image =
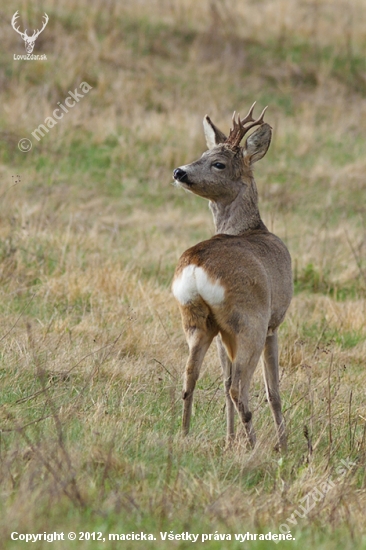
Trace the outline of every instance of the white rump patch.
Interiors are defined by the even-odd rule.
[[[197,298],[198,294],[194,271],[197,266],[191,264],[185,267],[179,277],[180,278],[175,279],[172,286],[172,290],[173,294],[178,301],[183,305],[184,305]]]
[[[173,295],[183,306],[193,301],[199,296],[207,303],[212,306],[218,305],[223,302],[225,294],[225,289],[218,281],[212,282],[203,268],[192,264],[190,264],[184,268],[181,274],[174,282],[172,288]]]

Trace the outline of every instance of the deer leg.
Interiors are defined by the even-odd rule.
[[[235,433],[234,422],[234,404],[230,395],[230,390],[232,382],[232,363],[227,355],[226,350],[222,342],[221,338],[222,337],[218,335],[216,339],[219,358],[223,373],[225,391],[226,405],[227,434],[227,445],[230,445],[234,438]]]
[[[249,409],[249,388],[252,375],[255,369],[255,366],[249,377],[247,371],[245,376],[242,376],[238,387],[232,387],[230,391],[231,395],[240,418],[244,426],[248,442],[253,449],[256,442],[256,437],[252,422],[252,414]]]
[[[233,374],[230,395],[237,410],[240,418],[244,426],[247,438],[252,448],[256,442],[256,437],[252,422],[252,414],[249,408],[249,392],[251,380],[258,363],[262,351],[264,346],[265,332],[261,338],[260,329],[254,331],[255,337],[253,337],[253,331],[250,333],[246,332],[239,335],[237,341],[238,343],[237,354],[233,362]]]
[[[194,328],[190,328],[186,333],[187,342],[189,347],[189,355],[186,366],[184,383],[182,396],[184,401],[183,410],[183,419],[182,424],[183,434],[187,435],[189,431],[190,421],[192,411],[193,395],[196,383],[199,376],[201,366],[205,355],[213,339],[214,335],[200,329]]]
[[[264,349],[263,360],[263,372],[267,397],[276,426],[278,436],[280,451],[286,451],[287,443],[284,418],[282,414],[280,394],[279,391],[279,379],[278,356],[278,344],[277,331],[272,334],[267,336]]]

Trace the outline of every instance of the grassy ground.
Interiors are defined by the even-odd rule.
[[[0,59],[0,376],[1,380],[0,413],[0,532],[3,548],[24,548],[24,542],[10,540],[10,533],[102,532],[107,541],[54,542],[52,548],[188,548],[192,542],[160,540],[160,532],[230,535],[233,540],[196,542],[206,548],[276,548],[274,541],[236,542],[235,534],[290,531],[295,540],[279,543],[279,548],[366,548],[364,513],[366,502],[365,467],[366,455],[365,366],[366,220],[365,195],[366,143],[363,136],[366,120],[365,9],[362,1],[342,2],[248,1],[239,6],[230,1],[83,1],[47,2],[41,5],[25,0],[18,4],[21,28],[38,28],[45,10],[50,22],[36,42],[34,54],[47,54],[47,61],[14,61],[13,54],[25,54],[23,41],[9,26],[15,7],[1,7],[2,40]],[[280,333],[281,390],[289,434],[289,452],[284,458],[273,452],[273,428],[259,368],[252,385],[251,402],[259,442],[253,453],[240,446],[225,452],[224,394],[214,348],[208,353],[196,394],[192,433],[185,441],[180,438],[181,388],[186,351],[178,310],[169,290],[176,260],[185,249],[214,232],[206,202],[170,186],[172,168],[196,159],[205,149],[201,123],[206,111],[222,129],[228,129],[233,109],[243,113],[254,100],[269,107],[266,119],[275,129],[271,149],[256,171],[262,218],[287,244],[293,257],[295,296]],[[93,87],[39,142],[31,134],[84,81]],[[108,542],[108,533],[141,533],[152,533],[157,541]],[[32,139],[33,149],[25,154],[16,147],[21,138]],[[32,547],[45,549],[50,543],[38,541]]]

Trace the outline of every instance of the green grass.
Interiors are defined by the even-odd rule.
[[[287,0],[274,13],[272,3],[237,5],[180,0],[176,3],[94,2],[76,5],[70,0],[61,7],[51,0],[42,8],[51,18],[36,46],[37,53],[47,53],[47,62],[18,62],[11,55],[25,50],[8,24],[1,55],[0,210],[0,533],[4,548],[24,548],[25,542],[10,540],[10,533],[94,532],[111,533],[153,533],[156,541],[53,541],[52,548],[191,548],[191,541],[162,541],[159,532],[229,534],[233,540],[196,542],[196,546],[210,549],[267,548],[365,549],[366,545],[364,522],[366,436],[364,407],[365,303],[365,143],[362,124],[365,108],[364,5],[356,0],[352,22],[346,5],[332,9],[323,1],[294,8]],[[224,392],[214,347],[208,352],[196,390],[191,434],[181,439],[181,381],[187,354],[178,311],[169,290],[175,266],[182,251],[213,234],[213,223],[205,201],[172,186],[172,169],[198,158],[205,149],[201,120],[206,113],[227,133],[234,109],[242,115],[256,99],[258,110],[269,104],[266,120],[275,128],[271,148],[256,170],[261,213],[267,226],[287,242],[293,261],[295,297],[280,332],[281,395],[289,434],[289,453],[283,457],[274,451],[274,429],[259,368],[253,379],[250,399],[259,446],[252,452],[241,442],[225,450]],[[16,147],[21,138],[28,137],[83,79],[94,88],[26,154]],[[235,533],[278,533],[281,524],[290,523],[293,540],[278,544],[268,541],[237,542]],[[303,518],[296,515],[305,496],[320,487],[330,478],[335,485]],[[41,11],[27,1],[20,16],[36,29]],[[354,463],[343,475],[338,474],[342,459]],[[48,548],[51,543],[39,540],[34,548]]]

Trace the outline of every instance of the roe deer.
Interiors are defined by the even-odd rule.
[[[174,170],[175,184],[209,200],[209,205],[213,215],[216,232],[215,236],[186,250],[179,260],[173,279],[172,291],[179,304],[185,334],[189,349],[183,391],[183,433],[188,434],[192,408],[193,394],[204,357],[214,337],[217,336],[218,354],[223,372],[226,398],[227,434],[228,444],[234,437],[234,406],[238,412],[250,444],[254,446],[256,439],[248,403],[250,381],[264,349],[263,365],[266,392],[277,430],[279,449],[286,450],[286,435],[279,390],[277,329],[284,319],[292,297],[292,280],[291,259],[285,244],[267,229],[261,219],[258,207],[258,194],[251,167],[266,154],[271,140],[271,127],[263,120],[265,109],[256,121],[252,116],[255,102],[244,119],[233,117],[233,126],[227,138],[206,115],[203,122],[208,149],[199,160]],[[246,133],[255,126],[259,126],[247,139],[241,148],[240,143]]]

